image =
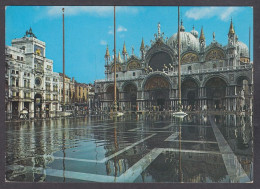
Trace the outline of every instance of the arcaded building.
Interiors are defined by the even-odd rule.
[[[48,59],[45,54],[46,48],[46,44],[37,38],[30,28],[23,37],[12,40],[12,45],[5,47],[5,105],[6,119],[15,119],[20,117],[25,109],[28,114],[27,118],[34,118],[51,117],[56,116],[62,109],[63,100],[62,96],[63,86],[62,74],[53,71],[53,60]],[[71,95],[74,91],[74,82],[70,78],[66,77],[65,86],[65,98],[66,105],[71,103],[72,95]]]
[[[250,59],[248,46],[239,40],[231,20],[230,26],[227,30],[227,44],[222,44],[218,43],[215,38],[215,33],[212,34],[212,42],[207,47],[203,27],[200,34],[193,28],[191,32],[186,31],[182,22],[180,28],[181,52],[181,93],[183,108],[191,110],[218,110],[237,111],[252,110],[253,86],[253,64]],[[158,24],[158,31],[150,46],[145,45],[142,39],[140,50],[141,56],[139,57],[135,56],[132,49],[132,55],[128,55],[124,44],[121,57],[120,52],[116,58],[117,98],[118,106],[120,110],[135,110],[139,111],[152,110],[176,110],[178,102],[178,37],[177,32],[167,39],[160,30],[160,24]],[[97,105],[101,110],[109,110],[112,108],[114,99],[114,60],[110,56],[109,50],[107,46],[105,57],[106,63],[105,68],[106,78],[102,80],[95,80],[95,89]]]

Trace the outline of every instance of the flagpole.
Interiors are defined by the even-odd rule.
[[[251,59],[250,60],[251,57],[250,55],[251,51],[250,53],[251,47],[251,27],[249,27],[249,64]]]
[[[117,94],[116,87],[116,17],[115,10],[116,12],[116,8],[114,5],[114,112],[117,112],[117,96],[116,92]]]
[[[65,31],[64,27],[65,29],[64,22],[64,10],[66,9],[62,8],[63,16],[63,111],[65,111]]]
[[[181,73],[180,75],[181,71],[180,55],[180,23],[179,25],[180,19],[180,14],[179,5],[178,8],[178,99],[179,107],[179,111],[182,111],[181,98]]]

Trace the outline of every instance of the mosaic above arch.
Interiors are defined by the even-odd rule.
[[[244,63],[249,63],[250,61],[250,59],[246,57],[240,57],[240,61]]]
[[[199,60],[199,58],[197,54],[190,52],[191,53],[187,53],[182,56],[181,61],[182,65],[183,63],[187,63],[198,62]]]
[[[145,90],[149,90],[162,89],[169,89],[170,84],[169,83],[165,78],[159,76],[155,76],[147,80],[147,81],[145,85]]]
[[[206,61],[215,60],[224,59],[225,56],[223,51],[219,49],[216,48],[214,49],[209,50],[207,54],[206,55],[205,61],[206,59]]]
[[[118,72],[122,71],[122,66],[120,64],[116,64],[116,72]],[[114,65],[112,65],[111,70],[111,72],[114,72]]]
[[[131,61],[127,66],[127,70],[133,70],[137,69],[141,67],[140,63],[136,61]]]

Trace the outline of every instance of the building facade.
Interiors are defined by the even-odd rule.
[[[46,47],[45,42],[38,40],[30,27],[30,30],[26,32],[25,36],[21,38],[12,40],[12,46],[6,46],[5,81],[5,103],[6,119],[11,119],[20,118],[21,115],[26,114],[26,118],[40,118],[57,116],[62,110],[63,104],[63,74],[53,72],[53,61],[45,57],[45,51]],[[75,98],[75,81],[67,76],[65,78],[65,103],[66,109],[69,109],[74,102]]]
[[[249,51],[247,45],[238,40],[233,24],[231,19],[229,31],[227,28],[228,38],[227,45],[222,45],[216,41],[214,32],[212,41],[207,47],[203,27],[200,34],[194,29],[188,33],[185,29],[182,22],[180,27],[181,53],[181,94],[183,108],[187,110],[222,110],[233,111],[252,110],[253,78],[253,64],[250,60]],[[178,102],[178,34],[176,33],[169,38],[165,38],[163,33],[160,30],[160,24],[158,24],[158,31],[155,35],[155,40],[151,41],[151,46],[145,46],[142,39],[140,50],[141,56],[139,57],[135,56],[132,48],[132,53],[129,57],[124,43],[121,59],[120,51],[116,58],[117,98],[117,102],[119,109],[128,111],[163,110],[176,110]],[[95,91],[100,109],[109,111],[113,107],[114,95],[114,60],[110,60],[109,48],[107,46],[105,57],[105,67],[106,79],[95,81]]]

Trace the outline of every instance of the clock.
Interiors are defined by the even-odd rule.
[[[39,87],[40,86],[42,82],[40,78],[38,77],[36,77],[35,80],[35,85]]]
[[[34,53],[39,56],[43,56],[43,48],[37,45],[34,45]]]

